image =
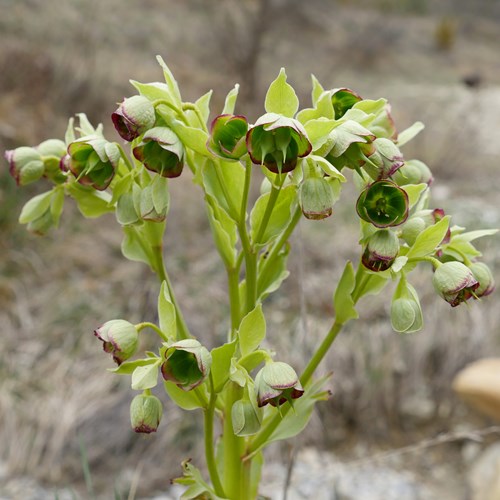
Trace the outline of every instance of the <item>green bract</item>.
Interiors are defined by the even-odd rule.
[[[253,163],[264,165],[273,173],[286,173],[291,171],[296,167],[298,158],[307,156],[312,151],[312,146],[301,123],[294,119],[274,113],[267,113],[258,119],[256,123],[249,129],[246,138],[247,148]]]
[[[371,223],[376,227],[383,228],[397,226],[405,222],[408,216],[408,195],[404,190],[391,181],[382,180],[375,182],[364,189],[358,199],[356,205],[356,209],[360,218]]]
[[[138,160],[149,170],[167,178],[174,178],[179,176],[183,170],[184,162],[184,149],[182,144],[177,135],[171,129],[164,127],[156,127],[147,131],[144,135],[140,144],[133,149],[133,155]]]

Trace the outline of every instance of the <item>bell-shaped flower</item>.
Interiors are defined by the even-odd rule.
[[[296,167],[298,158],[307,156],[313,148],[302,125],[299,121],[274,113],[267,113],[258,119],[256,123],[249,130],[246,136],[247,148],[253,163],[263,165],[274,173],[284,173],[292,171]]]
[[[350,109],[358,102],[362,100],[362,97],[354,91],[350,89],[346,88],[338,88],[330,90],[331,99],[335,115],[335,119],[339,119]]]
[[[491,271],[489,267],[485,264],[481,262],[473,262],[469,267],[473,274],[475,278],[479,283],[479,287],[475,291],[475,296],[479,298],[491,294],[495,288],[495,284],[493,276]]]
[[[370,236],[362,256],[362,264],[368,269],[375,272],[384,271],[390,268],[395,260],[399,252],[399,242],[398,238],[394,232],[387,229],[380,229]]]
[[[303,181],[300,187],[299,198],[299,202],[303,213],[306,218],[314,220],[320,220],[331,216],[335,200],[332,189],[329,182],[323,177],[309,177]]]
[[[435,289],[439,295],[443,298],[453,307],[455,307],[469,299],[475,295],[475,290],[479,288],[480,284],[470,269],[462,263],[457,261],[450,261],[442,264],[435,270],[432,281]]]
[[[393,175],[404,163],[404,159],[400,151],[392,140],[384,138],[377,138],[371,145],[375,147],[375,151],[370,154],[369,159],[364,165],[364,170],[369,174],[372,179],[377,180],[385,179]]]
[[[409,201],[407,193],[393,182],[385,180],[381,180],[375,182],[364,189],[357,200],[356,207],[357,212],[360,218],[380,228],[385,228],[399,225],[406,221],[408,214]]]
[[[292,400],[301,397],[304,392],[297,375],[294,369],[289,365],[283,362],[269,362],[258,372],[255,381],[255,387],[258,407],[262,407],[268,404],[278,407],[288,401],[292,404]]]
[[[248,129],[248,124],[247,120],[244,116],[227,114],[216,116],[211,125],[211,131],[209,139],[207,142],[207,147],[214,155],[224,159],[233,160],[238,160],[247,152],[246,141],[246,136]]]
[[[161,401],[156,396],[149,394],[141,394],[134,397],[130,406],[130,415],[131,425],[134,431],[138,433],[146,433],[148,434],[156,431],[160,423],[163,411]]]
[[[135,139],[148,130],[154,127],[156,119],[154,107],[150,100],[143,96],[137,95],[125,99],[111,116],[115,128],[121,137],[129,142]]]
[[[108,321],[94,331],[94,335],[103,342],[103,350],[112,355],[114,361],[119,365],[123,362],[131,357],[136,351],[138,344],[138,333],[136,327],[132,324],[125,320],[119,319]]]
[[[9,173],[15,180],[18,185],[25,185],[37,181],[44,175],[45,167],[40,153],[37,149],[30,147],[20,147],[13,150],[9,150],[5,152],[5,157],[9,165]]]
[[[120,158],[120,152],[116,144],[108,142],[102,137],[98,135],[85,136],[70,143],[68,147],[68,155],[61,160],[61,170],[70,170],[80,184],[91,186],[97,190],[105,190],[109,185],[115,174]]]
[[[189,391],[200,385],[206,378],[209,374],[212,360],[210,352],[195,339],[185,339],[169,345],[165,345],[163,349],[162,356],[164,360],[161,366],[161,372],[164,379],[173,382],[180,388],[185,391]]]
[[[423,325],[423,320],[422,311],[419,302],[412,297],[408,297],[404,298],[396,298],[391,304],[391,323],[392,327],[396,332],[403,333],[412,333],[421,330]]]
[[[170,129],[166,127],[154,127],[145,133],[140,144],[133,149],[133,153],[134,157],[144,164],[147,169],[156,173],[164,177],[171,178],[177,177],[181,174],[184,164],[184,148],[178,136]]]

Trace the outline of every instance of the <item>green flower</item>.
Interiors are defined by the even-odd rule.
[[[131,425],[134,431],[138,433],[149,433],[156,432],[157,429],[161,420],[163,410],[161,402],[155,395],[141,394],[134,397],[130,406],[130,415]]]
[[[475,290],[479,288],[480,284],[470,269],[462,263],[457,261],[452,261],[441,264],[435,271],[433,277],[433,285],[438,294],[448,302],[453,308],[469,299],[475,295]]]
[[[143,96],[136,95],[126,99],[121,103],[116,111],[112,113],[111,117],[116,130],[122,138],[129,142],[135,139],[154,126],[156,119],[154,107],[150,100]]]
[[[133,149],[133,153],[134,157],[144,164],[147,169],[156,173],[164,177],[171,178],[177,177],[181,174],[184,164],[183,160],[184,156],[184,149],[182,144],[176,134],[170,129],[166,127],[155,127],[147,131],[144,135],[141,143]]]
[[[43,176],[45,169],[40,152],[31,147],[20,147],[13,150],[9,150],[5,152],[5,157],[9,165],[9,173],[15,180],[18,185],[25,185],[37,181]]]
[[[481,262],[473,262],[469,267],[473,274],[475,278],[479,283],[479,287],[475,291],[475,296],[479,298],[491,294],[495,288],[495,284],[493,276],[489,267],[485,264]]]
[[[376,272],[384,271],[390,268],[395,260],[399,252],[399,240],[395,233],[386,229],[380,229],[370,236],[364,252],[362,256],[362,263],[366,268]]]
[[[227,114],[223,114],[216,117],[213,121],[211,127],[211,134],[206,146],[214,155],[224,159],[234,160],[238,160],[247,152],[246,143],[246,136],[248,129],[248,124],[247,120],[244,116]]]
[[[257,374],[255,381],[255,386],[258,406],[262,407],[269,404],[276,407],[281,405],[288,401],[291,403],[293,399],[297,399],[303,395],[304,391],[300,383],[297,375],[294,369],[286,363],[280,362],[269,362]]]
[[[113,356],[113,360],[119,365],[123,362],[131,357],[136,351],[138,343],[138,333],[136,327],[127,321],[119,319],[108,321],[94,331],[94,335],[103,342],[103,350]]]
[[[356,209],[360,218],[380,228],[385,228],[399,225],[406,221],[408,214],[408,195],[404,190],[391,181],[384,180],[380,180],[366,187],[357,200]]]
[[[294,119],[285,117],[275,113],[266,113],[251,127],[246,136],[247,148],[253,163],[264,165],[273,173],[284,173],[292,171],[296,167],[298,158],[307,156],[312,151],[312,146],[301,123]]]
[[[332,188],[327,180],[323,177],[311,177],[303,181],[300,187],[300,205],[303,213],[306,218],[314,220],[322,220],[332,215],[332,208],[335,202]]]
[[[330,91],[332,104],[334,109],[335,115],[335,119],[339,119],[350,109],[358,102],[362,100],[362,97],[354,91],[350,89],[346,88],[337,88]]]

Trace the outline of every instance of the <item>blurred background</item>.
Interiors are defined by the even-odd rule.
[[[128,79],[149,82],[163,79],[154,55],[161,54],[177,77],[184,99],[192,101],[213,88],[212,114],[220,113],[226,93],[238,82],[242,87],[237,110],[254,120],[262,113],[265,90],[283,65],[305,108],[310,104],[310,73],[314,74],[326,88],[349,86],[366,98],[389,98],[398,131],[421,119],[427,128],[403,150],[406,158],[420,158],[432,168],[434,205],[453,215],[453,223],[473,229],[500,227],[500,3],[496,0],[201,0],[43,0],[0,0],[0,151],[64,136],[68,117],[85,111],[93,123],[103,122],[107,138],[117,140],[109,117],[123,97],[134,93]],[[166,413],[156,436],[136,436],[129,427],[130,381],[105,371],[112,366],[91,331],[111,317],[137,322],[156,319],[156,279],[142,265],[125,261],[120,254],[121,233],[112,215],[95,221],[84,220],[68,201],[60,229],[43,238],[30,235],[16,221],[23,204],[45,186],[16,187],[4,160],[0,180],[0,498],[133,498],[148,498],[169,488],[169,480],[180,473],[180,460],[201,457],[201,415],[177,411],[164,397]],[[390,293],[360,302],[361,318],[343,333],[320,371],[334,370],[331,400],[318,406],[307,432],[293,444],[276,446],[269,452],[268,460],[286,466],[303,449],[330,454],[343,463],[364,459],[439,435],[485,428],[494,422],[466,407],[451,390],[452,377],[466,364],[483,356],[500,355],[498,292],[478,303],[453,309],[434,295],[428,270],[411,277],[421,297],[425,321],[424,331],[404,337],[393,332],[389,320]],[[359,259],[352,193],[348,187],[332,218],[321,222],[303,220],[292,242],[291,276],[268,304],[270,344],[298,370],[304,365],[304,352],[310,352],[327,329],[332,315],[331,292],[347,258]],[[166,263],[190,327],[210,348],[222,340],[228,325],[224,272],[212,244],[200,193],[186,174],[171,184],[173,201],[167,228]],[[399,455],[382,467],[407,474],[428,487],[426,499],[467,499],[470,486],[467,481],[470,464],[494,438],[475,443],[465,438]],[[478,242],[499,283],[499,236]]]

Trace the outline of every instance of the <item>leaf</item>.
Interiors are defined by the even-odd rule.
[[[348,261],[345,267],[334,294],[334,306],[336,317],[336,323],[344,324],[350,320],[358,318],[358,314],[354,306],[354,302],[352,298],[352,293],[354,290],[356,282],[352,262]]]
[[[157,385],[158,377],[158,368],[161,362],[161,359],[151,359],[151,362],[135,368],[132,374],[131,381],[131,385],[132,389],[137,390],[144,390],[153,388]]]
[[[236,346],[236,342],[229,342],[231,343],[226,343],[216,348],[212,349],[211,354],[212,358],[211,375],[213,379],[213,383],[216,390],[221,390],[223,385],[227,381],[232,358],[234,354]]]
[[[317,102],[320,97],[324,92],[324,89],[317,78],[315,77],[316,76],[311,74],[312,86],[312,95],[311,93],[312,101],[313,105],[316,105]]]
[[[305,123],[304,127],[307,133],[307,135],[312,145],[312,150],[315,151],[324,145],[328,140],[328,136],[334,129],[340,125],[339,122],[332,119],[328,119],[323,116],[321,116],[318,118],[311,119]]]
[[[155,354],[154,358],[149,357],[149,358],[130,361],[126,361],[122,363],[117,367],[113,369],[109,369],[110,372],[122,375],[129,375],[133,373],[136,368],[140,366],[144,366],[152,364],[152,363],[159,358]]]
[[[164,386],[165,390],[174,403],[181,408],[185,410],[192,410],[202,408],[202,405],[194,390],[189,391],[185,391],[181,389],[171,381],[164,381]],[[202,388],[200,386],[198,389]]]
[[[129,260],[142,262],[152,266],[152,257],[150,253],[141,243],[141,241],[135,226],[123,226],[124,239],[122,240],[121,249],[123,255]]]
[[[207,208],[209,215],[208,219],[212,230],[215,244],[223,260],[226,267],[230,269],[235,267],[237,256],[236,248],[237,236],[237,231],[236,222],[220,207],[215,199],[207,194]]]
[[[211,153],[207,150],[206,145],[208,139],[208,135],[203,129],[188,126],[178,120],[171,120],[170,125],[172,129],[177,135],[185,147],[189,148],[203,156],[212,157]]]
[[[155,175],[151,185],[152,189],[152,193],[153,205],[157,213],[161,213],[165,210],[167,213],[168,211],[170,201],[170,197],[168,185],[168,179],[159,175]]]
[[[448,230],[450,217],[446,216],[435,224],[427,228],[418,235],[414,243],[407,254],[408,259],[420,258],[433,253],[438,246],[443,240]]]
[[[241,387],[245,387],[249,376],[245,369],[240,365],[237,359],[234,356],[231,360],[229,372],[229,379],[237,384]]]
[[[259,236],[260,228],[263,223],[267,205],[271,193],[265,193],[258,198],[251,212],[250,217],[251,230],[250,232],[253,243],[264,246],[281,233],[287,226],[290,220],[291,214],[297,200],[297,188],[294,184],[289,186],[282,188],[278,196],[275,204],[267,223],[263,234]]]
[[[166,281],[164,281],[161,286],[160,292],[158,298],[158,313],[160,330],[166,334],[169,339],[177,340],[176,312],[175,307],[171,300],[168,288]]]
[[[419,201],[423,192],[429,187],[425,182],[420,184],[409,184],[400,187],[408,194],[408,201],[410,210]]]
[[[168,87],[171,93],[178,103],[180,104],[182,100],[181,97],[178,85],[172,73],[167,65],[161,56],[157,55],[156,58],[160,66],[162,67],[165,80]]]
[[[29,200],[23,207],[21,213],[19,217],[19,223],[26,224],[35,220],[43,215],[49,209],[54,191],[52,190],[38,195]]]
[[[259,299],[263,301],[268,295],[279,289],[282,283],[290,274],[287,268],[287,261],[290,250],[290,246],[286,244],[274,259],[271,265],[266,265],[266,270],[265,274],[260,268],[259,271],[257,285],[257,295]],[[264,260],[260,266],[266,264],[266,260]]]
[[[483,230],[477,230],[464,233],[461,234],[454,237],[453,240],[459,240],[469,242],[481,237],[495,235],[498,231],[498,229],[487,229]]]
[[[240,358],[239,365],[241,366],[249,373],[254,369],[260,364],[270,358],[270,355],[268,351],[262,349],[258,349]]]
[[[114,211],[114,207],[110,206],[111,196],[107,193],[84,187],[76,183],[67,185],[67,192],[76,202],[79,210],[85,218],[96,218],[107,213]]]
[[[417,121],[408,128],[398,134],[398,139],[396,143],[399,148],[411,140],[422,131],[425,127],[422,122]]]
[[[202,499],[209,500],[228,500],[217,496],[211,486],[203,480],[202,476],[200,471],[190,463],[190,460],[186,460],[182,463],[183,473],[182,477],[173,479],[172,482],[177,484],[189,486],[183,493],[180,498],[188,500]]]
[[[211,90],[202,96],[195,102],[195,106],[197,106],[204,120],[204,125],[207,122],[210,114],[210,102],[213,91]],[[197,125],[200,126],[198,119],[196,119]]]
[[[299,100],[292,86],[287,83],[287,77],[284,68],[281,68],[279,75],[271,84],[267,92],[265,100],[265,108],[268,113],[276,113],[291,118],[294,116],[298,109],[299,105]]]
[[[65,194],[64,195],[64,190],[62,186],[54,188],[54,193],[52,197],[50,208],[51,213],[54,222],[54,226],[57,227],[63,210]]]
[[[265,337],[266,333],[266,324],[262,309],[262,305],[259,304],[243,318],[238,331],[240,345],[241,355],[244,356],[254,351],[260,344]]]
[[[222,113],[223,114],[234,114],[234,111],[239,91],[239,84],[236,84],[234,88],[230,90],[226,97],[224,107]]]
[[[404,267],[408,260],[408,257],[404,256],[400,256],[395,259],[395,260],[391,267],[391,270],[396,273],[398,272]]]
[[[141,95],[152,101],[164,100],[172,104],[176,103],[169,88],[166,84],[159,82],[149,83],[145,84],[130,79],[130,82],[138,91]]]
[[[329,177],[338,179],[341,182],[346,182],[346,178],[339,170],[323,157],[315,155],[309,155],[306,161],[312,161],[322,169],[324,173],[326,173]]]

